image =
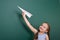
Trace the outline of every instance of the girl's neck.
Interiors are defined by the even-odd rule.
[[[39,32],[39,34],[44,34],[44,32]]]

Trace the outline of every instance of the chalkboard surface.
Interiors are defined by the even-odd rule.
[[[37,30],[38,28],[41,24],[41,23],[46,21],[50,23],[50,29],[51,27],[50,35],[50,39],[53,40],[60,40],[60,1],[58,0],[0,0],[0,40],[33,40],[34,35],[31,31],[27,26],[21,15],[22,12],[17,8],[17,5],[19,5],[19,6],[33,14],[34,15],[30,18],[28,18],[29,21]]]

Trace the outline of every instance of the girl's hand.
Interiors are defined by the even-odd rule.
[[[23,11],[22,14],[22,16],[25,16],[26,15]]]

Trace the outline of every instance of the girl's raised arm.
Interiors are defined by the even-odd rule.
[[[25,13],[23,11],[22,14],[23,18],[27,25],[35,35],[38,31],[36,30],[38,29],[36,29],[31,25],[26,17]]]

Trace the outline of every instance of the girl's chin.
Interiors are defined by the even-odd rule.
[[[43,32],[42,28],[41,30],[40,28],[40,32]]]

